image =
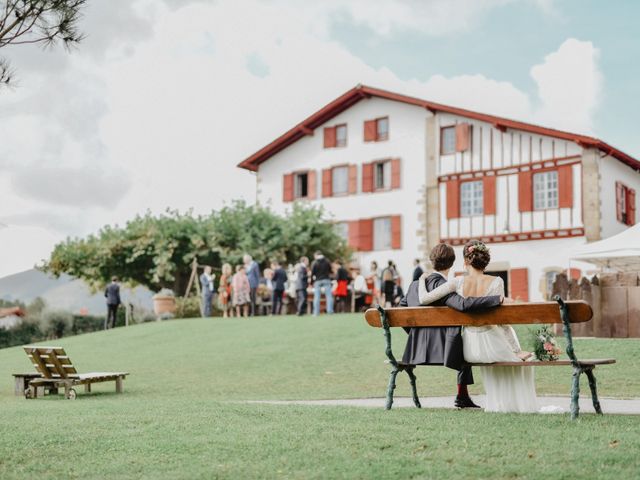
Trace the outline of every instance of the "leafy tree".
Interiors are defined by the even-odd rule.
[[[0,0],[0,48],[12,45],[37,44],[48,46],[61,42],[67,48],[83,40],[83,34],[79,32],[78,27],[81,9],[88,0]],[[0,58],[0,85],[5,85],[10,83],[13,77],[13,73],[7,60]]]
[[[229,206],[205,216],[194,216],[189,212],[182,214],[172,210],[156,217],[149,214],[138,216],[123,227],[106,226],[96,234],[83,239],[69,239],[55,246],[50,258],[42,268],[55,275],[65,273],[84,280],[95,289],[102,288],[114,274],[131,285],[142,284],[154,290],[167,287],[180,294],[185,290],[191,271],[191,263],[195,259],[201,264],[209,264],[218,270],[223,262],[241,263],[243,254],[249,253],[264,266],[272,259],[294,263],[302,255],[311,256],[318,248],[330,259],[348,259],[350,251],[331,223],[325,221],[323,211],[313,207],[296,205],[287,216],[279,216],[269,209],[261,206],[249,206],[243,202],[235,202]]]

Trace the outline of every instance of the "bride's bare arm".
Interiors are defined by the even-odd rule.
[[[418,292],[420,305],[428,305],[448,295],[456,290],[457,285],[455,280],[450,280],[434,289],[430,291],[427,291],[426,286],[426,282],[427,274],[423,274],[419,280]]]

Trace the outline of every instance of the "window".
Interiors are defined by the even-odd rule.
[[[376,133],[377,131],[376,140],[379,141],[388,140],[389,132],[389,124],[388,117],[384,117],[386,118],[381,118],[376,120]]]
[[[534,210],[540,210],[554,208],[558,208],[558,172],[556,170],[543,172],[533,174],[534,206]]]
[[[346,241],[348,241],[349,222],[338,222],[334,224],[334,226],[335,230],[338,235]]]
[[[441,127],[441,154],[451,154],[456,152],[456,130],[455,126],[451,126],[447,127]]]
[[[387,250],[391,249],[392,245],[391,240],[392,240],[391,229],[391,218],[387,217],[383,218],[378,218],[374,219],[373,226],[373,250]]]
[[[346,124],[336,125],[336,147],[345,147],[347,144],[347,126]]]
[[[636,202],[635,197],[635,190],[628,187],[620,182],[616,182],[616,206],[617,220],[627,225],[631,226],[635,224],[635,206]]]
[[[483,181],[472,181],[470,182],[465,182],[460,184],[460,210],[461,216],[466,217],[483,214]]]
[[[299,173],[295,174],[294,179],[294,198],[308,198],[308,173]]]
[[[374,163],[374,190],[382,190],[389,189],[391,185],[391,161],[385,161],[383,162],[378,162]]]
[[[389,136],[389,121],[388,117],[383,117],[372,120],[368,120],[364,122],[364,142],[372,142],[383,141],[388,140]]]
[[[332,170],[332,195],[343,195],[348,193],[349,174],[349,170],[348,166],[342,166],[340,167],[334,167]]]

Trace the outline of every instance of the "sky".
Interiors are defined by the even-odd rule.
[[[71,51],[24,46],[1,48],[0,56],[9,59],[18,77],[12,89],[0,88],[0,277],[27,269],[48,256],[56,242],[97,232],[103,225],[122,225],[137,214],[164,212],[168,208],[204,214],[236,199],[255,200],[254,174],[238,169],[236,164],[345,91],[361,83],[427,99],[598,137],[640,159],[640,143],[635,116],[640,106],[640,37],[636,27],[640,2],[629,0],[606,2],[595,0],[324,0],[320,2],[290,0],[89,0],[80,25],[87,38]]]

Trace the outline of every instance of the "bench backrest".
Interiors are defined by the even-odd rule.
[[[26,346],[23,348],[39,373],[45,378],[73,378],[79,375],[66,353],[62,347],[34,346]]]
[[[401,307],[384,309],[389,327],[461,326],[468,325],[474,326],[508,324],[541,324],[562,323],[558,302],[536,302],[534,303],[506,304],[499,307],[481,311],[462,313],[448,307]],[[589,321],[593,317],[593,312],[589,304],[581,300],[566,301],[569,317],[571,323],[580,323]],[[365,318],[368,324],[373,327],[382,328],[379,310],[370,307],[365,313]]]

